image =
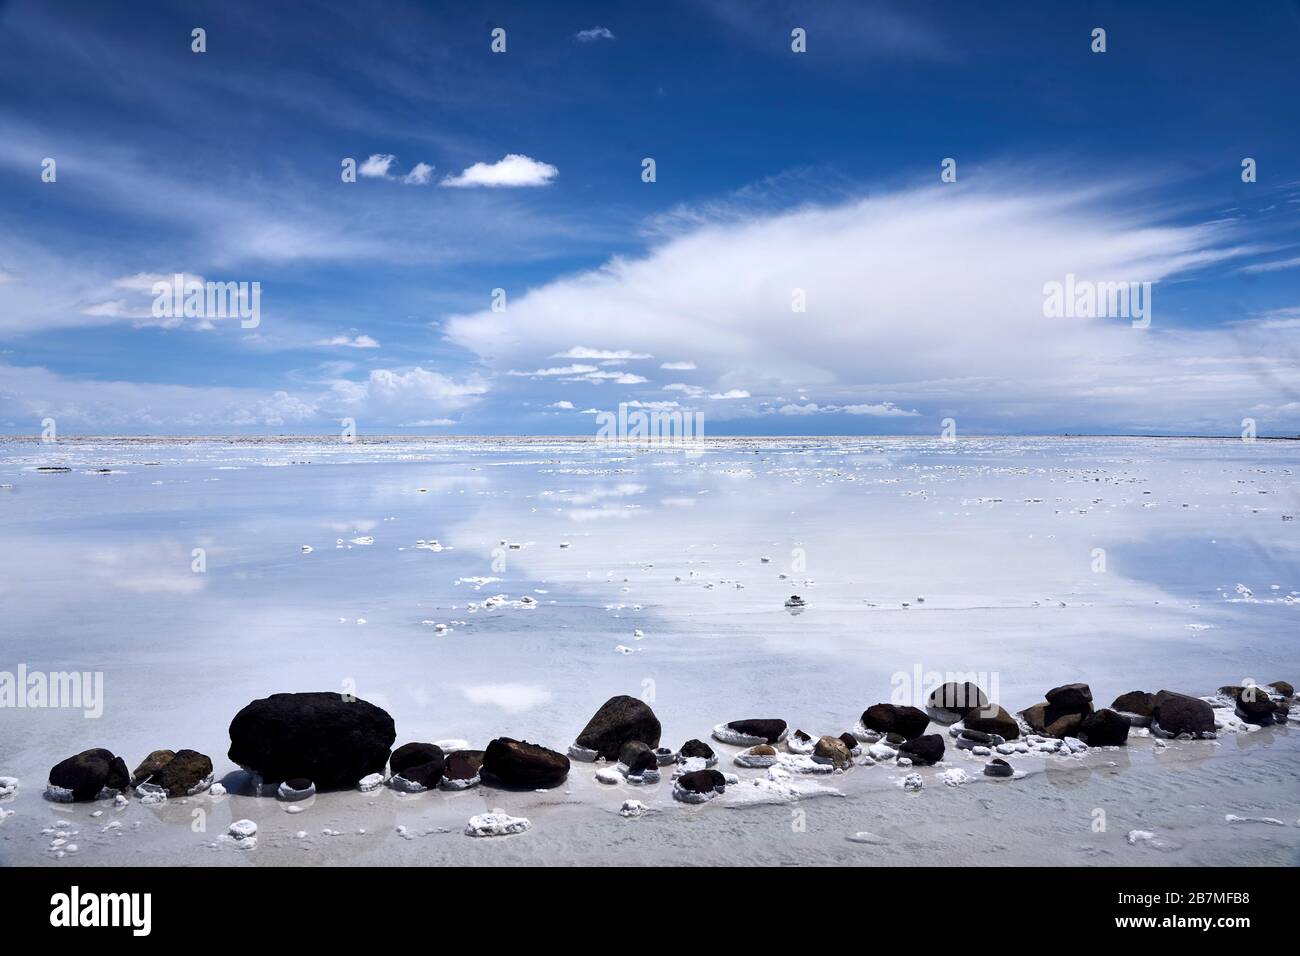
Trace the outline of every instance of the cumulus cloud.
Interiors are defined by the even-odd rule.
[[[573,410],[575,407],[572,402],[565,400],[560,400],[550,404],[548,407],[560,410]]]
[[[359,165],[358,172],[361,176],[369,178],[384,178],[388,176],[391,168],[398,158],[391,154],[376,154],[371,155]]]
[[[428,184],[431,180],[434,170],[433,166],[423,162],[418,162],[403,178],[403,183],[414,185],[423,185]]]
[[[351,337],[344,335],[331,337],[323,340],[319,340],[316,344],[322,346],[337,346],[368,349],[380,347],[380,343],[368,335],[361,334]]]
[[[709,395],[710,400],[730,400],[751,398],[751,393],[743,389],[731,389],[725,392],[716,392]]]
[[[661,387],[695,400],[730,395],[709,404],[715,418],[758,415],[790,393],[846,415],[933,422],[953,413],[996,429],[1009,423],[1050,430],[1092,422],[1100,426],[1223,429],[1241,409],[1273,399],[1280,386],[1300,391],[1300,375],[1283,329],[1182,328],[1162,306],[1162,281],[1228,260],[1242,250],[1230,222],[1172,225],[1151,220],[1106,186],[1047,194],[989,175],[982,187],[946,186],[879,194],[864,200],[700,221],[664,238],[640,258],[616,257],[599,268],[550,282],[513,299],[509,312],[481,311],[449,318],[446,337],[480,356],[488,367],[507,368],[569,348],[617,314],[621,347],[647,355],[691,352],[701,385],[673,382]],[[1045,286],[1071,276],[1092,281],[1152,282],[1152,327],[1141,330],[1124,318],[1055,318],[1045,314]],[[807,312],[791,312],[794,289],[807,292]]]
[[[494,163],[475,163],[458,174],[445,177],[440,184],[446,187],[534,187],[549,184],[558,174],[558,169],[554,166],[531,158],[526,155],[511,153]]]
[[[691,361],[674,361],[670,362],[665,362],[660,365],[660,368],[666,370],[681,370],[683,371],[696,369],[696,364]]]
[[[575,38],[580,42],[592,42],[604,39],[614,41],[615,37],[611,30],[605,27],[598,26],[593,28],[582,30],[575,34]]]
[[[553,354],[551,358],[562,358],[612,361],[642,360],[652,358],[649,354],[634,352],[630,350],[618,350],[598,349],[581,346],[576,346],[563,352]]]

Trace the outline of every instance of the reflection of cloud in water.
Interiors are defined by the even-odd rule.
[[[552,698],[551,693],[541,686],[518,683],[499,683],[472,685],[461,688],[462,695],[473,704],[481,706],[495,706],[513,712],[527,710],[549,702]]]

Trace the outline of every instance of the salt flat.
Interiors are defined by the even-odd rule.
[[[1222,684],[1300,677],[1297,442],[1118,438],[852,439],[718,439],[678,448],[539,439],[332,442],[328,440],[0,442],[0,602],[5,610],[0,670],[103,673],[103,715],[89,720],[72,707],[0,710],[0,774],[20,778],[19,793],[0,802],[0,859],[7,863],[246,862],[593,862],[626,843],[636,862],[932,862],[1002,846],[994,862],[1053,862],[1062,845],[1077,863],[1224,862],[1243,842],[1268,863],[1296,862],[1299,764],[1294,725],[1153,749],[1148,738],[1071,763],[1034,756],[1025,778],[901,792],[896,767],[858,767],[826,783],[847,795],[803,800],[806,829],[792,829],[791,806],[727,807],[738,795],[689,809],[668,799],[668,790],[595,784],[591,765],[575,763],[568,785],[546,794],[505,794],[481,788],[459,794],[320,794],[300,813],[240,794],[119,810],[51,805],[39,796],[50,765],[79,750],[104,745],[134,764],[153,749],[191,747],[213,756],[218,779],[240,780],[226,755],[228,721],[249,700],[285,690],[351,692],[391,712],[399,741],[462,738],[479,747],[502,733],[564,749],[603,700],[618,693],[650,699],[671,747],[726,720],[769,715],[816,733],[845,732],[870,703],[921,696],[927,674],[968,673],[1013,712],[1060,683],[1087,681],[1101,704],[1133,688],[1209,694]],[[527,833],[485,840],[462,838],[466,819],[497,807],[533,820]],[[207,846],[242,816],[263,824],[255,851]],[[58,859],[48,845],[60,819],[80,830],[77,852]],[[652,812],[631,820],[616,812],[625,798],[644,799]],[[1154,832],[1160,847],[1126,842],[1132,828]],[[1280,818],[1286,825],[1226,822],[1226,815]],[[211,816],[206,832],[191,832],[193,808]],[[1109,808],[1107,830],[1090,829],[1095,808]],[[850,842],[862,830],[880,842]]]

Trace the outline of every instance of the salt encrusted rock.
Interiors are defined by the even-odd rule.
[[[815,738],[800,729],[797,729],[789,735],[786,741],[786,747],[790,752],[798,754],[811,754],[816,744]]]
[[[1155,697],[1152,719],[1153,728],[1169,736],[1178,736],[1184,733],[1194,736],[1213,733],[1215,728],[1213,709],[1209,703],[1198,698],[1162,689]]]
[[[1125,717],[1132,726],[1144,727],[1149,726],[1154,708],[1154,695],[1143,691],[1132,691],[1121,695],[1113,701],[1111,708]]]
[[[1074,683],[1056,687],[1046,692],[1045,699],[1051,705],[1064,712],[1086,713],[1092,710],[1092,694],[1088,685],[1084,683]]]
[[[828,764],[837,769],[844,769],[853,762],[848,748],[843,741],[836,737],[830,736],[822,736],[816,743],[812,757],[814,761]]]
[[[684,774],[675,780],[673,797],[683,802],[704,802],[725,791],[726,779],[721,772],[711,769],[705,769]]]
[[[993,777],[1010,777],[1014,775],[1014,770],[1010,764],[1005,760],[1001,758],[993,758],[984,768],[984,774]]]
[[[295,802],[307,799],[316,794],[316,788],[312,781],[302,778],[294,778],[282,782],[277,789],[276,795],[278,799],[288,802]]]
[[[647,745],[640,741],[632,741],[623,745],[618,756],[619,762],[625,766],[628,774],[639,776],[651,770],[657,771],[659,764],[655,752]]]
[[[171,797],[180,797],[197,794],[211,786],[214,771],[211,759],[206,755],[190,749],[183,749],[176,752],[173,757],[149,777],[148,782],[159,786]]]
[[[1240,687],[1234,697],[1236,706],[1235,711],[1238,716],[1250,723],[1263,725],[1275,723],[1276,704],[1262,687]]]
[[[990,704],[986,707],[970,711],[963,719],[964,726],[968,729],[1002,737],[1006,740],[1017,739],[1020,734],[1020,728],[1014,717],[999,705]]]
[[[7,776],[0,776],[0,798],[11,796],[16,793],[20,782],[17,777]]]
[[[131,785],[135,787],[144,782],[159,770],[176,756],[175,752],[165,749],[161,749],[152,752],[140,763],[132,774]]]
[[[403,745],[393,752],[389,761],[395,788],[413,792],[431,789],[438,786],[445,772],[445,755],[441,748],[435,744],[423,742],[414,742]]]
[[[714,728],[714,737],[725,743],[735,743],[743,745],[765,744],[775,744],[784,740],[787,734],[787,726],[785,720],[775,719],[741,719]],[[733,739],[725,739],[729,731]]]
[[[490,742],[484,754],[482,772],[507,786],[531,788],[555,787],[564,780],[570,769],[569,759],[563,755],[535,744],[502,736]]]
[[[960,749],[971,750],[978,746],[988,748],[994,744],[994,738],[989,734],[974,730],[964,729],[955,737],[956,746]]]
[[[856,755],[860,750],[860,743],[854,734],[847,732],[841,734],[838,738],[843,744],[850,755]]]
[[[505,836],[524,832],[531,827],[531,823],[527,818],[511,816],[501,809],[496,807],[492,812],[472,816],[468,822],[465,833],[473,837]]]
[[[861,723],[864,728],[883,734],[899,733],[906,739],[913,739],[923,734],[930,721],[929,716],[917,707],[895,705],[887,703],[878,703],[868,708],[861,716]]]
[[[122,758],[103,748],[93,748],[65,759],[50,769],[47,793],[51,799],[63,801],[92,801],[103,791],[124,791],[130,784],[130,775]]]
[[[228,831],[229,836],[238,840],[255,836],[258,830],[258,826],[254,821],[247,819],[241,819],[230,824]]]
[[[951,724],[963,719],[970,711],[978,708],[982,709],[988,705],[988,698],[975,684],[968,682],[950,682],[938,686],[929,696],[926,709],[931,718],[938,723]]]
[[[654,752],[658,766],[662,767],[670,765],[676,762],[677,756],[670,748],[664,747],[658,747]]]
[[[443,776],[438,787],[447,790],[460,790],[479,785],[481,781],[481,771],[484,755],[484,750],[456,750],[446,755]]]
[[[375,791],[383,785],[384,779],[383,775],[379,773],[373,773],[362,778],[357,785],[359,790],[366,793]]]
[[[1129,720],[1113,710],[1104,708],[1094,712],[1083,719],[1080,729],[1080,738],[1090,746],[1116,746],[1126,744],[1130,728]]]
[[[635,800],[625,800],[619,812],[621,816],[630,818],[643,816],[649,809],[641,801]]]
[[[899,757],[910,759],[914,765],[928,765],[936,763],[942,760],[945,748],[942,735],[936,734],[929,734],[904,742],[900,747],[898,753]]]
[[[659,745],[661,734],[661,724],[651,709],[645,702],[630,696],[623,695],[612,697],[603,704],[577,737],[576,746],[594,751],[602,758],[611,761],[618,759],[621,748],[627,743],[638,740],[652,749]]]
[[[680,758],[699,757],[705,758],[706,760],[715,758],[715,753],[709,745],[701,740],[692,738],[684,743],[678,752]]]
[[[1275,681],[1268,685],[1282,695],[1286,697],[1291,697],[1295,696],[1295,691],[1293,685],[1285,681]]]
[[[911,792],[916,792],[922,790],[924,786],[924,781],[922,777],[919,773],[913,772],[906,775],[901,784],[904,790]]]
[[[272,783],[300,776],[314,781],[318,788],[325,789],[347,786],[372,773],[384,772],[395,736],[394,720],[385,711],[363,700],[330,692],[276,694],[252,702],[235,715],[230,726],[230,760]]]
[[[759,744],[745,750],[735,756],[734,761],[738,766],[749,768],[764,768],[774,766],[777,762],[778,756],[777,752],[771,745]]]

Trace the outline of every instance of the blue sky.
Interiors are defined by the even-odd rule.
[[[594,434],[594,413],[623,403],[704,413],[707,434],[936,434],[949,416],[963,433],[1112,432],[1234,434],[1252,417],[1261,434],[1300,434],[1300,111],[1294,93],[1300,4],[1009,2],[995,15],[969,3],[691,2],[648,4],[248,4],[225,1],[146,4],[0,2],[0,432],[33,435],[52,416],[63,434],[337,433],[344,417],[366,434]],[[151,282],[179,273],[200,281],[261,283],[260,322],[153,316]],[[1045,316],[1044,285],[1067,277],[1152,284],[1150,328],[1121,317]],[[341,181],[345,157],[375,174]],[[940,182],[940,163],[957,160],[957,182]],[[1257,182],[1241,182],[1244,157],[1257,161]],[[806,30],[807,53],[791,51],[793,28]],[[506,30],[506,52],[492,53],[490,31]],[[206,30],[206,53],[191,52],[193,28]],[[1106,29],[1106,53],[1091,52],[1095,27]],[[643,158],[655,159],[656,182],[641,181]],[[505,289],[505,312],[492,311],[493,289]],[[56,160],[56,181],[42,181],[44,159]]]

